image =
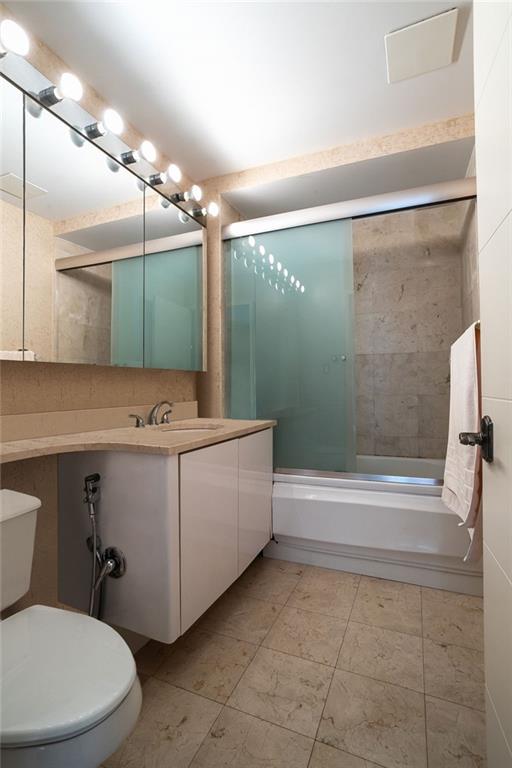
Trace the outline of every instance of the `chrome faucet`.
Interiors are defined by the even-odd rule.
[[[151,410],[149,416],[149,425],[156,425],[159,423],[158,418],[160,410],[163,406],[168,406],[168,407],[163,414],[160,423],[169,423],[169,416],[171,415],[173,407],[173,403],[166,401],[159,401]]]

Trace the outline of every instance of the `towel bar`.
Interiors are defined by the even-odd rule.
[[[480,428],[480,432],[463,432],[459,433],[459,442],[464,445],[480,446],[482,450],[482,459],[490,463],[494,460],[493,441],[493,424],[492,420],[489,416],[485,416],[481,419]]]

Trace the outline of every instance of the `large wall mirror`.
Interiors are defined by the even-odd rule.
[[[2,166],[0,172],[0,192],[2,227],[2,302],[0,358],[40,361],[193,370],[204,370],[205,331],[204,282],[205,255],[203,226],[140,178],[155,171],[150,167],[137,169],[139,176],[115,159],[123,148],[106,145],[105,140],[120,142],[117,137],[105,137],[96,144],[86,139],[79,130],[1,77],[2,125]]]

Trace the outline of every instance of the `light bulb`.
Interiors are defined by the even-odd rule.
[[[190,196],[194,201],[198,202],[201,200],[202,196],[202,190],[200,186],[196,184],[194,184],[191,188],[190,192]]]
[[[301,283],[300,282],[299,280],[296,280],[296,287],[299,288],[300,288]]]
[[[180,168],[176,164],[172,163],[168,166],[167,172],[169,179],[175,183],[179,183],[182,178],[182,173]]]
[[[256,243],[255,238],[251,235],[250,237],[249,235],[248,242],[250,247],[254,247]]]
[[[295,282],[295,278],[293,274],[290,279],[290,283],[293,285]]]
[[[285,268],[283,271],[284,278],[287,278],[288,276],[288,270]]]
[[[121,166],[111,158],[107,156],[107,166],[112,173],[117,173],[119,170]]]
[[[107,108],[103,114],[103,120],[104,124],[108,131],[109,131],[115,135],[118,135],[122,133],[124,129],[124,122],[121,116],[115,110],[111,108]]]
[[[217,203],[213,201],[212,201],[208,204],[207,209],[207,211],[208,215],[215,218],[219,215],[219,207]]]
[[[143,140],[140,147],[140,151],[143,157],[147,162],[151,163],[155,162],[157,157],[157,153],[156,149],[152,143],[148,140]]]
[[[275,260],[273,254],[269,254],[268,259],[270,264],[273,265]]]
[[[59,83],[59,90],[62,96],[76,102],[79,102],[83,95],[83,89],[82,84],[78,77],[71,73],[66,72],[62,74]]]
[[[278,261],[276,267],[277,265],[277,271],[280,272],[281,272],[282,268],[282,264]]]
[[[184,211],[180,211],[178,215],[178,217],[179,221],[183,224],[185,224],[189,222],[190,218]]]
[[[169,208],[171,204],[170,200],[167,199],[162,197],[160,201],[160,205],[165,209]]]
[[[300,293],[304,293],[305,289],[304,285],[301,285],[300,291],[302,292]]]
[[[261,256],[264,256],[266,252],[265,246],[261,245],[259,247],[259,252]],[[270,258],[269,259],[270,261]]]
[[[22,56],[26,56],[30,47],[30,42],[28,36],[23,28],[13,20],[9,19],[4,19],[0,25],[0,58],[9,52]]]

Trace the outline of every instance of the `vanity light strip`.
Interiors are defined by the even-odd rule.
[[[36,94],[28,92],[4,74],[1,75],[29,97],[38,101],[41,106],[49,110],[65,98],[79,103],[83,95],[83,86],[78,77],[70,72],[65,72],[61,76],[58,86],[52,84]],[[5,19],[0,23],[0,60],[6,55],[28,56],[30,48],[30,38],[22,27],[15,20]],[[125,127],[124,120],[117,111],[109,107],[105,109],[101,121],[97,121],[82,127],[71,126],[90,142],[105,135],[107,131],[115,135],[121,135]],[[158,152],[150,140],[144,139],[138,151],[128,149],[116,157],[100,147],[105,154],[125,167],[139,162],[141,157],[152,164],[158,159]],[[165,171],[155,173],[146,178],[132,169],[127,168],[142,181],[152,187],[164,184],[169,180],[176,184],[182,180],[182,172],[178,165],[171,163]],[[167,195],[157,190],[163,199],[176,203],[189,201],[198,202],[202,199],[202,189],[195,183],[190,189],[180,193]],[[204,207],[191,210],[182,209],[190,217],[195,218],[218,217],[219,209],[217,203],[211,202]],[[57,115],[60,119],[69,125],[66,120]]]

